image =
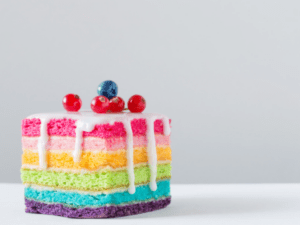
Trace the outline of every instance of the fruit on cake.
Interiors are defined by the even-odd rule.
[[[26,212],[54,215],[75,218],[110,218],[138,214],[163,208],[170,204],[171,199],[170,190],[171,165],[170,130],[170,120],[162,114],[142,113],[146,106],[146,100],[140,95],[131,96],[127,104],[130,112],[126,112],[124,100],[117,96],[117,85],[112,81],[104,81],[97,90],[99,95],[92,100],[91,107],[93,111],[79,111],[81,106],[81,100],[78,95],[70,94],[65,96],[63,102],[64,108],[69,112],[61,113],[49,113],[32,115],[22,121],[22,146],[23,150],[21,176],[25,189],[25,198]]]

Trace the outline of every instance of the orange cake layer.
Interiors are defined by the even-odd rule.
[[[95,171],[102,168],[107,167],[113,168],[113,169],[125,167],[127,166],[127,156],[125,150],[120,150],[112,153],[104,152],[86,151],[82,152],[81,158],[80,162],[74,162],[72,154],[73,151],[63,151],[47,151],[46,154],[47,168],[56,168],[78,170],[83,169],[91,171]],[[24,149],[22,157],[22,165],[30,165],[39,166],[39,157],[38,152]],[[147,163],[148,159],[146,147],[138,147],[134,149],[134,164]],[[159,145],[156,149],[157,155],[157,161],[171,161],[171,147],[159,147]]]

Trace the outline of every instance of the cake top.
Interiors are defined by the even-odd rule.
[[[128,112],[112,113],[99,114],[88,110],[83,110],[85,111],[75,112],[58,112],[40,113],[31,115],[27,117],[27,119],[40,118],[38,119],[44,118],[59,119],[68,118],[66,119],[83,120],[92,120],[101,121],[101,123],[105,122],[109,123],[113,123],[117,121],[121,121],[125,119],[132,119],[137,118],[152,119],[150,118],[162,119],[166,117],[165,115],[158,113],[132,113]]]

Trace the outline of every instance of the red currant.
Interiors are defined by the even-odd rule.
[[[128,109],[132,112],[136,113],[137,112],[143,112],[146,107],[146,102],[144,98],[142,96],[138,95],[133,95],[128,101],[127,106],[128,104]]]
[[[81,108],[82,102],[79,96],[75,94],[66,94],[68,95],[64,96],[62,103],[63,103],[64,108],[68,111],[76,112]]]
[[[104,96],[97,96],[94,98],[93,99],[91,103],[91,107],[92,109],[95,113],[106,113],[109,109],[109,102],[108,98],[107,98]]]
[[[120,97],[116,96],[117,97],[113,97],[110,101],[110,106],[109,110],[112,112],[121,112],[124,108],[125,104],[124,100]]]

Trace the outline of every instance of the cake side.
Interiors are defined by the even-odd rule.
[[[28,118],[22,121],[22,145],[23,151],[21,176],[24,184],[26,184],[25,193],[27,212],[31,212],[57,215],[61,213],[56,210],[50,210],[58,207],[65,212],[63,216],[81,218],[100,217],[112,217],[120,215],[140,213],[164,207],[170,203],[171,154],[170,141],[170,134],[165,132],[170,122],[166,117],[159,115],[130,115],[126,114],[113,116],[86,115],[84,119],[81,115],[58,114],[48,116],[45,123],[45,118]],[[83,127],[92,124],[92,128],[78,131],[78,121],[84,124]],[[149,125],[153,124],[151,133],[149,131]],[[74,153],[79,152],[77,161]],[[41,144],[41,140],[46,140],[45,142]],[[78,147],[78,139],[80,139],[80,144]],[[75,214],[69,213],[75,210]],[[79,132],[81,137],[77,136]]]

